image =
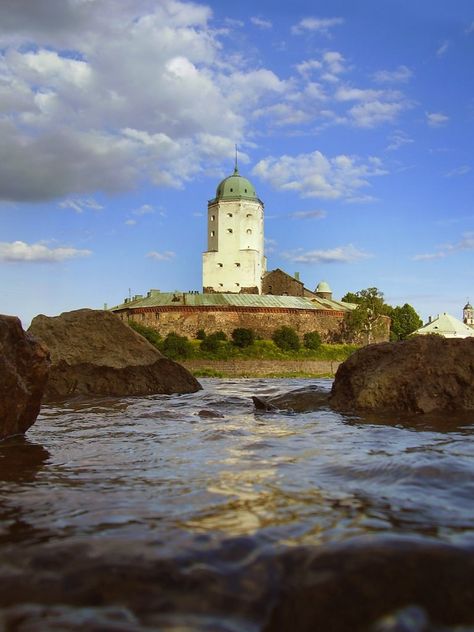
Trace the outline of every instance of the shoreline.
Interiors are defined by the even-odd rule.
[[[187,369],[196,377],[234,378],[238,377],[267,378],[276,378],[305,377],[309,378],[334,377],[336,371],[341,362],[326,360],[257,360],[253,359],[247,360],[215,360],[196,359],[179,361],[179,363]]]

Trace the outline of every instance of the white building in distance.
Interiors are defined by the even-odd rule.
[[[208,202],[208,250],[203,253],[203,293],[243,293],[260,294],[262,289],[262,277],[266,270],[266,258],[264,254],[264,206],[262,201],[258,198],[253,185],[245,178],[240,175],[236,162],[234,173],[220,182],[216,191],[216,197]]]

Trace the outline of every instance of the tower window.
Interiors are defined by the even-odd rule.
[[[217,267],[222,268],[223,267],[223,263],[217,263]]]
[[[233,229],[232,228],[228,228],[227,231],[227,233],[231,234],[233,233]]]
[[[234,284],[238,287],[240,287],[240,283],[236,283]]]
[[[210,236],[213,237],[215,236],[215,231],[210,231]]]
[[[249,213],[245,216],[248,218],[251,218],[252,216],[253,215]]]
[[[252,233],[252,230],[251,229],[247,229],[246,233],[249,235],[253,234]]]
[[[245,193],[247,193],[247,189],[245,189]]]
[[[211,215],[210,217],[210,221],[215,221],[215,215]]]
[[[241,266],[240,262],[236,262],[235,265],[235,267],[240,267]]]
[[[231,213],[227,213],[227,217],[232,218],[233,216],[233,214]]]
[[[223,287],[223,283],[219,283],[219,287]]]
[[[230,192],[233,192],[233,188],[230,188]]]

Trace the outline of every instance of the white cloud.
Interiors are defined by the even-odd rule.
[[[276,252],[276,247],[279,243],[275,240],[276,239],[264,237],[265,246],[265,250],[266,254],[272,254]]]
[[[271,29],[273,25],[271,21],[267,19],[265,19],[255,16],[251,17],[250,18],[251,23],[258,27],[258,28],[265,29]]]
[[[349,109],[348,113],[353,124],[358,127],[371,128],[381,124],[394,122],[403,110],[410,106],[404,100],[388,102],[384,102],[377,100],[366,102],[356,105]]]
[[[296,69],[298,73],[304,76],[308,76],[312,72],[315,70],[320,70],[324,67],[321,61],[313,59],[309,59],[296,65]]]
[[[132,226],[136,225],[137,224],[137,220],[132,219],[128,219],[125,221],[125,225]]]
[[[446,53],[450,45],[450,43],[448,40],[444,40],[438,48],[436,52],[437,56],[440,57],[444,56]]]
[[[388,174],[377,157],[369,157],[364,163],[359,157],[353,156],[340,155],[333,158],[328,158],[318,151],[310,153],[293,156],[269,157],[260,161],[254,168],[253,173],[278,189],[298,192],[303,197],[315,197],[325,199],[341,199],[350,200],[359,189],[369,186],[369,178]]]
[[[449,117],[441,113],[432,113],[426,112],[427,124],[432,127],[439,127],[445,125],[449,121]]]
[[[289,216],[295,219],[324,219],[327,215],[326,211],[322,210],[309,210],[307,211],[296,211],[289,214]]]
[[[466,34],[469,34],[474,33],[474,21],[472,21],[468,28],[465,30]]]
[[[89,250],[83,250],[67,247],[50,248],[41,243],[32,244],[28,244],[22,241],[9,242],[0,242],[0,261],[11,262],[43,262],[54,263],[76,258],[88,257],[93,253]]]
[[[211,168],[233,155],[233,143],[245,137],[254,110],[277,100],[289,87],[271,70],[255,66],[251,59],[225,52],[219,31],[210,25],[212,13],[209,7],[180,0],[122,0],[119,9],[115,0],[88,1],[44,0],[32,11],[29,0],[0,3],[0,176],[0,200],[37,201],[66,197],[74,200],[95,191],[115,192],[132,188],[141,177],[159,186],[181,186],[202,171]]]
[[[445,244],[439,248],[435,253],[423,254],[414,255],[413,260],[429,260],[438,259],[464,251],[474,251],[474,232],[468,232],[463,234],[461,239],[458,242]]]
[[[445,174],[445,177],[449,177],[460,176],[465,175],[471,171],[471,167],[467,165],[462,165],[461,167],[455,168],[451,170]]]
[[[146,257],[156,260],[161,261],[168,261],[173,259],[177,255],[172,251],[163,251],[165,252],[152,251],[147,254]]]
[[[282,254],[283,257],[295,263],[305,263],[309,264],[320,263],[354,263],[358,261],[372,257],[372,255],[357,248],[351,244],[348,245],[322,250],[303,251],[299,250]]]
[[[148,214],[154,214],[155,210],[153,206],[148,204],[144,204],[138,208],[133,211],[133,214],[138,216],[142,216]]]
[[[67,199],[59,203],[60,208],[70,208],[77,213],[81,213],[85,210],[102,210],[103,206],[91,198],[86,199]]]
[[[297,24],[292,26],[291,33],[297,35],[306,32],[317,32],[322,34],[328,36],[332,27],[343,24],[344,20],[339,17],[331,18],[327,18],[305,17]]]
[[[407,135],[404,131],[400,130],[396,130],[389,136],[388,141],[389,139],[389,144],[386,149],[390,151],[398,150],[405,145],[410,144],[415,141]]]
[[[394,70],[390,71],[386,70],[382,70],[377,72],[373,74],[373,80],[379,83],[403,83],[409,81],[413,77],[413,73],[411,69],[404,65],[400,65]]]

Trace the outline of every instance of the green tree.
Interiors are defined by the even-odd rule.
[[[178,334],[174,332],[170,332],[163,341],[160,346],[160,349],[164,355],[171,359],[186,358],[192,354],[192,346],[187,337]]]
[[[389,315],[391,319],[391,330],[392,338],[396,340],[403,340],[420,327],[421,327],[423,323],[416,311],[410,304],[406,303],[402,306],[398,306],[390,308]]]
[[[208,335],[201,341],[200,345],[200,349],[204,351],[215,352],[220,348],[220,342],[221,338],[219,337],[218,332]]]
[[[303,339],[304,347],[308,349],[315,350],[319,349],[321,347],[322,341],[319,333],[315,331],[311,332],[304,333]]]
[[[159,348],[162,342],[162,338],[159,332],[152,328],[140,324],[132,320],[129,320],[128,323],[133,330],[144,337],[153,345],[158,348]]]
[[[200,329],[196,332],[196,336],[195,336],[197,340],[203,340],[206,338],[206,334],[204,329]]]
[[[347,292],[341,299],[342,302],[344,302],[356,304],[360,303],[362,299],[361,298],[358,294],[359,293]]]
[[[280,349],[289,351],[290,350],[297,351],[300,347],[300,341],[297,332],[292,328],[287,326],[283,326],[274,331],[272,338],[273,341]]]
[[[212,335],[216,337],[216,339],[222,341],[226,341],[227,339],[227,335],[221,330],[220,330],[216,332],[212,334]]]
[[[345,323],[348,333],[352,336],[361,334],[365,335],[367,344],[370,344],[383,325],[382,316],[388,315],[391,308],[384,303],[383,293],[374,287],[372,287],[357,292],[355,295],[349,293],[345,295],[344,300],[348,296],[352,299],[356,299],[347,302],[357,303],[357,307],[347,314]]]
[[[232,331],[232,340],[234,345],[242,348],[247,347],[253,344],[255,340],[255,333],[252,329],[242,328],[237,328]]]

